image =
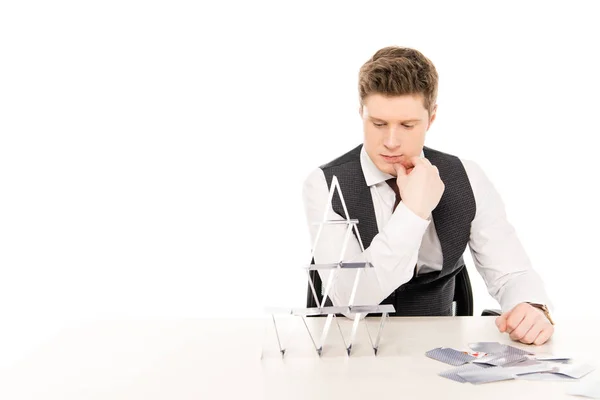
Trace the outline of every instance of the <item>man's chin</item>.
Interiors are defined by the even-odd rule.
[[[393,176],[397,176],[396,170],[395,169],[392,165],[388,163],[384,163],[384,164],[377,165],[378,169],[383,172],[389,174]]]

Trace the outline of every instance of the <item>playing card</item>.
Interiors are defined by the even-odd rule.
[[[467,383],[468,382],[475,384],[494,382],[514,379],[514,375],[502,368],[488,368],[486,369],[472,370],[460,372],[457,372],[457,375],[464,379]]]
[[[502,344],[497,342],[478,342],[474,343],[470,343],[469,346],[472,350],[476,351],[483,352],[490,354],[494,354],[498,355],[503,354],[528,355],[534,354],[532,352],[511,346]]]
[[[529,350],[526,350],[515,347],[508,345],[506,345],[506,348],[505,353],[517,355],[533,355],[534,353]]]
[[[482,364],[488,364],[494,366],[504,366],[504,365],[516,363],[527,360],[526,356],[515,354],[503,353],[505,354],[496,355],[492,354],[482,358],[474,360],[473,363]]]
[[[466,353],[476,358],[480,358],[484,357],[488,355],[488,353],[481,352],[475,351],[467,351]]]
[[[470,343],[469,346],[472,350],[480,352],[491,353],[499,354],[505,352],[506,345],[501,344],[497,342],[477,342],[475,343]]]
[[[461,383],[465,383],[466,381],[465,379],[458,375],[459,372],[463,372],[474,371],[482,369],[488,368],[488,366],[481,366],[474,364],[464,364],[464,365],[448,370],[442,372],[438,375]]]
[[[457,366],[465,364],[475,359],[475,357],[451,348],[435,348],[425,353],[427,357],[443,362],[447,364]]]
[[[563,362],[567,362],[571,360],[571,357],[565,356],[557,356],[549,354],[535,354],[534,357],[536,360],[543,361]]]
[[[479,358],[473,361],[473,363],[479,364],[482,365],[487,365],[491,366],[490,362],[496,358],[499,357],[497,354],[486,354],[488,355]]]
[[[587,364],[580,363],[576,364],[563,364],[558,366],[555,372],[564,375],[574,378],[579,379],[593,371],[594,367]]]
[[[515,362],[511,362],[503,365],[504,369],[505,368],[516,366],[516,367],[535,366],[544,365],[548,363],[546,362],[540,361],[533,359],[525,358],[524,360],[520,360]]]
[[[508,366],[502,367],[503,370],[518,376],[519,375],[536,373],[545,372],[555,372],[558,367],[547,362],[536,362],[535,364],[531,364],[527,361],[512,366]]]
[[[517,379],[535,381],[574,381],[575,379],[565,375],[557,374],[549,372],[540,372],[536,373],[517,375]]]
[[[511,364],[519,363],[527,360],[527,359],[524,355],[514,354],[506,354],[495,358],[488,362],[492,365],[499,366],[505,366]]]

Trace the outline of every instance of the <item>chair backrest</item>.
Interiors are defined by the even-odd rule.
[[[319,303],[323,302],[322,301],[322,283],[318,271],[314,270],[309,271],[309,278],[312,282],[315,288],[315,289]],[[320,304],[316,304],[314,296],[309,285],[308,286],[306,303],[308,308],[314,308],[319,307]]]
[[[473,297],[472,288],[466,265],[465,264],[455,278],[455,293],[454,291],[455,316],[473,316]]]
[[[465,264],[455,278],[455,288],[453,304],[453,315],[458,316],[473,316],[473,296],[471,284],[467,269]],[[309,272],[310,279],[313,282],[319,303],[322,302],[322,283],[318,271],[314,270]],[[306,305],[311,308],[319,307],[315,300],[311,290],[310,285],[308,285]]]

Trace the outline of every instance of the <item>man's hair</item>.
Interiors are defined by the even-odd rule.
[[[359,74],[359,91],[361,106],[368,95],[377,93],[386,96],[394,96],[422,94],[424,102],[424,106],[431,114],[436,103],[438,83],[438,75],[433,63],[420,52],[414,49],[394,46],[379,49],[361,68]]]

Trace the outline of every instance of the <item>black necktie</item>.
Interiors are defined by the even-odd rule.
[[[396,207],[397,207],[401,200],[399,189],[398,185],[397,184],[396,178],[392,178],[387,180],[386,181],[386,182],[393,190],[396,196],[395,201],[395,203],[393,207],[393,211],[395,211]]]

